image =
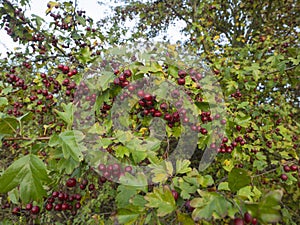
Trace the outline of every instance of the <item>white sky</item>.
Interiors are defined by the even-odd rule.
[[[87,15],[92,18],[96,21],[105,16],[105,14],[109,13],[108,7],[104,5],[99,5],[96,0],[78,0],[78,9],[85,10]],[[46,17],[45,12],[47,8],[47,3],[51,0],[31,0],[30,6],[31,8],[27,10],[27,15],[35,14],[45,19],[46,18],[51,18],[48,16]],[[12,50],[19,45],[12,40],[6,33],[5,29],[0,29],[0,58],[5,57],[6,55],[7,49]],[[184,25],[184,23],[177,22],[176,26],[173,26],[169,29],[168,34],[174,42],[183,39],[187,39],[183,35],[178,32]],[[111,5],[112,1],[107,0]]]

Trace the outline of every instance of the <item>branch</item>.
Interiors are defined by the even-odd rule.
[[[164,2],[167,4],[165,5],[171,9],[171,10],[175,15],[176,16],[187,23],[188,24],[192,26],[193,24],[193,23],[187,20],[173,8],[174,7],[167,2],[169,1]]]
[[[36,138],[22,137],[7,137],[9,138],[4,138],[3,137],[4,141],[9,141],[24,140],[29,141],[34,140],[41,141],[46,140],[50,140],[50,137],[40,137]]]

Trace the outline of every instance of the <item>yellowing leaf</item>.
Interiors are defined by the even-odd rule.
[[[50,1],[50,3],[49,1],[47,5],[48,7],[46,11],[46,15],[47,13],[48,15],[55,6],[59,6],[59,3],[57,2]]]
[[[167,186],[162,187],[156,187],[154,188],[152,193],[147,193],[147,196],[146,194],[145,199],[149,202],[145,205],[148,207],[153,208],[157,208],[157,215],[160,217],[162,217],[173,212],[176,208],[176,205],[175,200],[169,187]]]
[[[217,35],[212,39],[215,41],[220,39],[220,37],[221,36]]]
[[[148,166],[151,168],[152,168],[152,172],[154,175],[152,179],[152,181],[156,183],[164,182],[168,181],[166,180],[173,175],[173,168],[172,163],[167,161],[163,161],[160,165],[155,164],[151,165]]]

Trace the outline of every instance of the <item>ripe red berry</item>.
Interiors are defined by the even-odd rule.
[[[52,197],[56,198],[57,196],[58,198],[59,192],[55,191],[52,193]]]
[[[289,178],[288,177],[286,174],[282,174],[280,178],[283,180],[281,181],[285,181]]]
[[[12,212],[14,215],[18,215],[19,214],[21,210],[20,207],[14,207],[12,211]]]
[[[32,204],[30,203],[28,203],[25,208],[27,209],[25,210],[31,210],[32,208]]]
[[[235,218],[234,221],[234,225],[244,225],[244,223],[243,219],[239,218]]]
[[[178,72],[178,76],[181,78],[184,78],[187,74],[187,72],[183,70],[179,70]]]
[[[75,208],[78,209],[82,208],[81,207],[81,203],[79,202],[78,202],[75,204]]]
[[[253,218],[252,221],[252,225],[257,225],[257,221],[258,222],[256,218]]]
[[[129,70],[125,70],[124,73],[124,74],[126,77],[130,77],[132,74],[133,73]]]
[[[66,183],[67,187],[75,187],[76,185],[76,179],[74,178],[69,178]]]
[[[290,166],[286,165],[284,167],[284,171],[286,172],[290,172],[291,169]]]
[[[164,102],[160,104],[160,109],[164,111],[166,111],[168,108],[168,104]]]
[[[176,190],[172,190],[172,194],[176,202],[177,198],[178,200],[179,195],[177,191]]]
[[[52,203],[48,203],[45,207],[45,208],[47,211],[51,211],[53,207],[53,204]]]
[[[222,119],[221,122],[221,124],[224,124],[222,125],[226,124],[226,120],[224,119]]]
[[[252,217],[250,213],[249,212],[245,212],[247,213],[244,213],[244,220],[246,223],[250,223],[252,221]]]
[[[89,191],[93,191],[95,189],[95,185],[94,184],[90,184],[88,187]]]
[[[55,211],[61,211],[62,204],[59,203],[55,205],[54,208]]]
[[[69,205],[67,203],[63,203],[61,207],[62,210],[64,211],[68,209]]]
[[[125,172],[131,173],[132,171],[132,166],[126,166],[124,169]]]
[[[59,64],[58,67],[58,69],[63,70],[64,66],[63,64]]]
[[[41,211],[40,210],[39,206],[33,206],[31,210],[31,213],[33,214],[37,214]]]
[[[144,96],[144,100],[147,101],[152,101],[153,100],[153,96],[149,94],[145,94]]]
[[[194,209],[190,204],[190,200],[188,200],[187,202],[186,200],[185,206],[188,211],[192,212]]]
[[[185,79],[183,78],[178,78],[177,81],[178,85],[184,85],[185,83]]]
[[[290,169],[293,171],[297,171],[298,170],[298,166],[297,165],[294,165],[290,166]]]

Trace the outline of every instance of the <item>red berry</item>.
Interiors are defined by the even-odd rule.
[[[282,174],[281,177],[282,181],[286,181],[288,178],[289,177],[285,174]]]
[[[112,166],[114,167],[112,168],[114,172],[115,171],[119,171],[120,169],[120,165],[116,163],[115,162]]]
[[[95,189],[95,185],[94,184],[90,184],[88,187],[89,190],[92,191]]]
[[[30,203],[29,202],[26,206],[26,210],[31,210],[32,208],[32,204]]]
[[[60,204],[56,204],[54,208],[55,211],[61,211],[62,205],[63,204],[58,203]]]
[[[31,213],[33,214],[37,214],[41,211],[40,210],[39,206],[33,206],[31,210]]]
[[[297,165],[294,165],[290,166],[290,169],[293,171],[297,171],[298,170],[298,166]]]
[[[129,70],[125,70],[124,73],[124,74],[126,77],[130,77],[132,74],[133,73]]]
[[[78,209],[82,208],[81,207],[81,203],[79,202],[78,202],[75,204],[75,208]]]
[[[172,190],[172,194],[176,202],[177,198],[178,200],[179,195],[177,191],[176,190]]]
[[[64,211],[68,209],[69,207],[70,206],[66,203],[63,203],[61,207],[62,210]]]
[[[284,166],[284,171],[287,172],[288,172],[292,169],[287,165]]]
[[[63,64],[59,64],[58,67],[58,69],[63,70],[64,66]]]
[[[131,173],[132,171],[132,167],[130,166],[126,166],[124,169],[125,172]]]
[[[149,94],[145,94],[144,96],[144,100],[148,101],[152,101],[153,100],[153,96]]]
[[[254,218],[252,220],[252,225],[257,225],[257,220],[258,219]]]
[[[184,85],[185,83],[185,79],[183,78],[178,78],[177,81],[178,85]]]
[[[58,198],[59,192],[55,191],[52,193],[52,197],[56,198],[57,196]]]
[[[252,217],[250,213],[246,212],[244,215],[244,220],[246,223],[250,223],[252,221]]]
[[[234,225],[244,225],[244,223],[243,219],[239,218],[235,218],[234,221]]]
[[[141,98],[143,98],[145,94],[143,90],[139,90],[137,93],[137,95]]]
[[[224,119],[222,119],[221,122],[221,124],[224,124],[222,125],[226,124],[226,120]]]
[[[194,209],[190,204],[190,200],[188,200],[187,202],[186,200],[185,206],[188,211],[192,212]]]
[[[45,207],[45,208],[47,211],[51,211],[53,207],[53,204],[52,203],[48,203]]]
[[[14,215],[18,215],[19,214],[21,210],[20,207],[17,207],[13,208],[12,212]]]
[[[74,178],[69,178],[66,183],[67,187],[75,187],[76,185],[76,179]]]
[[[88,184],[88,180],[87,179],[83,179],[81,182],[81,184],[86,186]]]
[[[179,70],[178,72],[178,76],[181,78],[184,78],[187,74],[187,72],[183,70]]]

